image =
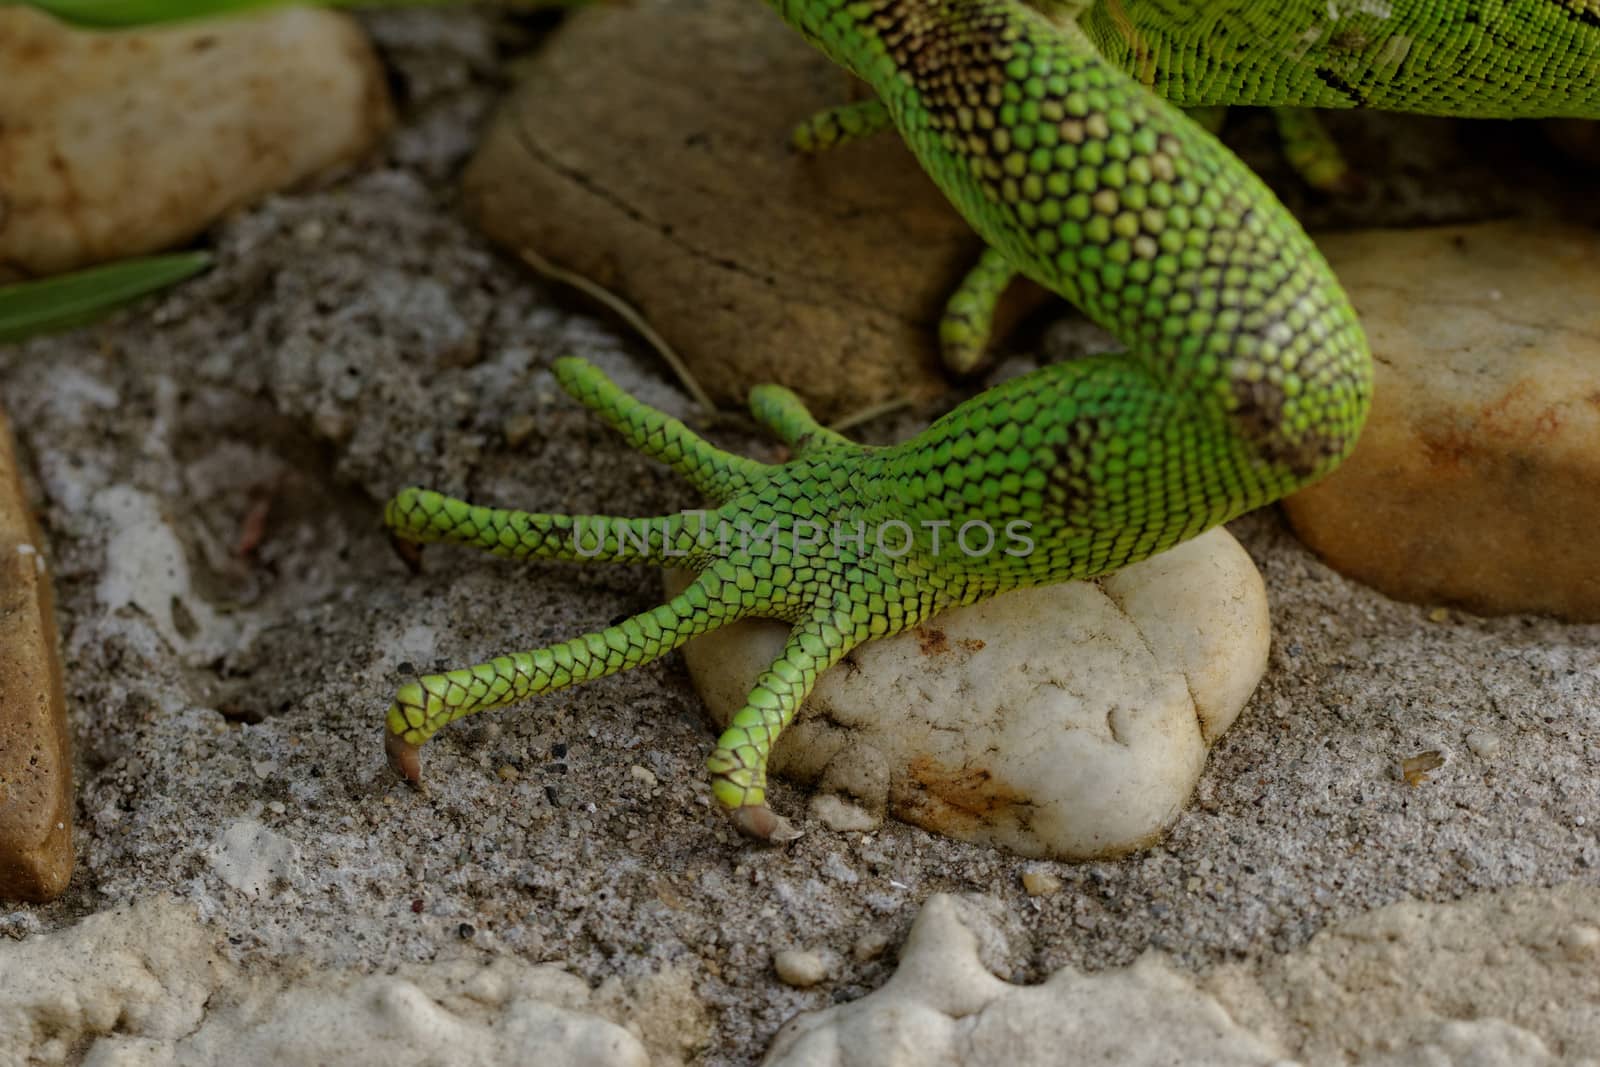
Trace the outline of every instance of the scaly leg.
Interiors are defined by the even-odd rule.
[[[796,126],[791,132],[790,143],[795,150],[808,154],[814,154],[858,140],[891,127],[892,123],[884,104],[876,97],[828,108],[813,115]]]
[[[706,764],[712,776],[712,794],[743,832],[756,838],[783,841],[799,836],[784,819],[775,815],[766,804],[766,773],[771,751],[780,733],[787,727],[821,674],[860,642],[848,618],[836,619],[821,617],[801,622],[791,634],[782,654],[758,679],[743,708],[734,715]]]
[[[824,447],[854,445],[849,439],[817,422],[797,395],[786,388],[775,385],[760,385],[751,390],[750,409],[757,422],[801,456]]]
[[[690,561],[707,569],[686,594],[654,613],[562,645],[408,685],[390,712],[391,754],[402,773],[415,774],[415,746],[453,717],[639,663],[737,615],[771,615],[799,625],[786,653],[763,678],[711,761],[715,792],[747,833],[770,836],[781,828],[765,806],[764,775],[771,744],[819,673],[855,642],[896,633],[941,610],[1018,587],[1096,576],[1138,561],[1322,477],[1349,455],[1371,403],[1372,359],[1352,306],[1312,242],[1266,187],[1209,134],[1102,57],[1082,31],[1014,0],[887,4],[868,0],[787,0],[778,11],[893,106],[891,117],[928,174],[991,248],[965,287],[971,306],[955,318],[980,336],[1001,284],[1014,268],[1070,300],[1127,346],[1122,354],[1069,361],[1006,382],[971,399],[912,439],[887,449],[861,449],[826,435],[783,393],[758,397],[757,412],[799,451],[788,464],[765,466],[715,451],[668,417],[630,401],[595,371],[564,361],[557,373],[636,446],[666,461],[721,501],[716,519],[775,531],[744,548],[700,548]],[[839,131],[866,130],[890,112],[869,103],[830,113]],[[505,543],[500,526],[467,510],[461,536]],[[825,122],[801,140],[838,143]]]
[[[761,463],[721,451],[688,429],[681,421],[644,404],[622,391],[594,366],[582,360],[570,357],[557,360],[552,368],[564,389],[626,439],[631,447],[649,457],[664,462],[699,491],[718,503],[747,488],[753,479],[761,476],[766,467]]]
[[[522,701],[532,696],[610,675],[654,660],[693,638],[743,616],[736,576],[727,567],[714,567],[667,603],[600,630],[543,649],[503,656],[482,664],[424,677],[400,688],[386,716],[386,749],[391,768],[413,783],[420,781],[419,747],[443,726],[464,716]]]
[[[957,374],[971,373],[982,361],[992,332],[995,310],[1005,289],[1019,274],[1002,253],[992,247],[985,249],[977,263],[963,279],[948,301],[939,326],[939,334],[942,356],[947,368]]]
[[[1360,176],[1351,168],[1316,112],[1310,108],[1290,107],[1272,108],[1286,159],[1310,186],[1322,192],[1333,194],[1351,194],[1360,188]]]
[[[1281,149],[1286,159],[1306,183],[1319,191],[1335,194],[1347,194],[1359,188],[1359,175],[1350,167],[1315,110],[1309,108],[1282,106],[1271,109],[1279,134]],[[1183,109],[1190,119],[1213,135],[1220,135],[1229,109],[1223,106],[1198,106]]]
[[[671,563],[694,549],[699,531],[681,515],[637,518],[596,515],[562,515],[483,507],[420,488],[407,488],[395,496],[385,507],[384,521],[396,541],[415,546],[431,543],[450,543],[474,547],[508,558],[544,560]]]

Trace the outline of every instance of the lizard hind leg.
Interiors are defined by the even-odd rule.
[[[1347,162],[1334,139],[1314,110],[1300,107],[1277,107],[1272,109],[1285,158],[1307,184],[1323,193],[1346,195],[1358,192],[1362,185],[1360,175]]]
[[[968,374],[978,368],[983,360],[991,337],[996,309],[1001,297],[1018,272],[1002,253],[991,247],[986,249],[949,298],[939,325],[939,336],[942,358],[947,368],[955,374]]]
[[[803,456],[818,449],[835,446],[860,447],[841,434],[818,423],[798,396],[788,389],[777,385],[767,384],[754,387],[750,394],[750,409],[757,422],[794,451],[796,456]]]
[[[1280,147],[1285,159],[1308,185],[1322,193],[1348,195],[1361,189],[1360,175],[1350,166],[1315,110],[1302,107],[1279,106],[1270,108],[1278,131]],[[1214,136],[1220,136],[1229,109],[1224,106],[1197,106],[1184,109],[1186,116]]]
[[[787,841],[800,835],[786,820],[772,812],[766,801],[767,768],[774,742],[791,721],[822,673],[862,640],[847,624],[847,617],[837,619],[827,614],[803,620],[792,632],[782,653],[759,678],[747,698],[745,706],[733,716],[706,764],[711,775],[713,796],[743,834],[759,840]]]
[[[816,154],[866,137],[889,128],[893,122],[883,102],[874,97],[825,109],[798,124],[791,132],[789,141],[792,148],[804,154]]]
[[[669,602],[599,630],[544,648],[499,657],[481,664],[422,677],[400,688],[386,715],[385,744],[390,767],[409,782],[420,782],[419,747],[442,727],[464,716],[516,703],[537,695],[611,675],[657,659],[691,639],[735,620],[745,613],[730,569],[712,566]]]

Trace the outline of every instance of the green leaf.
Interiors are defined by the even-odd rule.
[[[83,26],[108,28],[155,24],[248,12],[269,7],[286,6],[298,0],[24,0],[27,4],[46,12],[63,21]],[[372,7],[447,6],[457,4],[459,0],[311,0],[314,6],[337,7],[366,6]]]
[[[211,253],[200,251],[137,258],[52,277],[0,287],[0,343],[14,342],[42,333],[68,328],[88,322],[119,306],[193,276],[211,264]]]
[[[247,11],[272,5],[285,0],[27,0],[28,4],[67,22],[85,26],[109,27],[128,26],[192,19]]]

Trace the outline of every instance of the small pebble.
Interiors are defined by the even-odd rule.
[[[881,931],[873,930],[865,933],[856,939],[852,946],[852,958],[859,963],[864,963],[876,959],[884,953],[890,943],[889,935]]]
[[[779,980],[785,984],[797,988],[808,988],[822,981],[826,976],[825,964],[818,955],[810,951],[786,949],[777,951],[773,955],[774,970]]]
[[[875,815],[860,806],[834,794],[818,794],[813,797],[809,807],[810,813],[835,833],[858,832],[870,832],[879,828],[883,821],[881,815]]]
[[[325,409],[313,414],[311,421],[313,433],[317,438],[335,443],[343,443],[353,435],[355,428],[354,419],[347,413],[339,410]]]
[[[1028,895],[1033,897],[1050,896],[1060,891],[1062,884],[1061,879],[1055,875],[1046,871],[1034,870],[1028,870],[1023,873],[1021,880],[1024,888]]]
[[[1488,759],[1493,757],[1499,750],[1502,743],[1501,738],[1491,732],[1480,730],[1475,730],[1468,734],[1466,740],[1467,748],[1481,758]]]
[[[265,779],[269,778],[277,771],[278,767],[275,761],[269,760],[257,761],[252,764],[252,768],[255,774],[258,778]]]
[[[1404,759],[1401,765],[1402,777],[1411,787],[1415,788],[1430,781],[1430,772],[1438,769],[1446,763],[1443,753],[1437,750],[1429,750]]]
[[[509,417],[505,422],[502,429],[503,435],[508,446],[515,448],[519,447],[531,438],[537,428],[537,421],[533,415],[524,413]]]
[[[1560,934],[1559,943],[1566,957],[1575,962],[1600,959],[1600,929],[1586,924],[1577,924]]]
[[[509,764],[503,764],[498,769],[496,773],[499,778],[504,781],[511,782],[518,779],[519,773],[516,768]]]
[[[643,766],[634,765],[630,767],[630,777],[639,782],[646,788],[655,788],[658,780],[655,774]]]

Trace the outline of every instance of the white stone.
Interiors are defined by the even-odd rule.
[[[773,953],[773,964],[776,975],[784,984],[798,988],[804,988],[819,984],[826,976],[826,964],[816,953],[804,950],[786,949]]]
[[[92,508],[112,532],[107,542],[105,562],[96,590],[98,600],[109,614],[133,608],[188,664],[209,662],[240,644],[240,628],[231,618],[215,610],[194,586],[184,544],[164,516],[158,498],[126,486],[115,486],[94,494]]]
[[[901,952],[899,968],[884,986],[859,1000],[795,1017],[774,1038],[763,1067],[1051,1067],[1092,1063],[1134,1067],[1349,1064],[1370,1067],[1594,1067],[1600,1060],[1600,987],[1588,947],[1600,909],[1600,888],[1572,884],[1551,889],[1518,889],[1436,904],[1405,900],[1337,923],[1289,954],[1223,965],[1200,978],[1175,969],[1159,953],[1148,953],[1130,966],[1085,974],[1064,967],[1038,986],[1014,986],[991,974],[980,960],[1025,956],[1006,943],[988,898],[935,895],[926,902]]]
[[[332,165],[355,160],[369,149],[391,120],[383,72],[356,22],[321,9],[285,9],[111,32],[76,30],[26,6],[0,6],[0,70],[5,71],[5,91],[0,96],[0,188],[5,190],[5,210],[0,213],[0,261],[27,274],[45,274],[166,248],[191,237],[223,214]]]
[[[1051,896],[1060,891],[1063,884],[1059,877],[1048,871],[1030,869],[1024,872],[1021,879],[1025,891],[1032,897]]]
[[[648,1067],[651,1057],[629,1030],[594,1013],[597,999],[582,980],[556,967],[504,957],[487,962],[466,958],[400,966],[393,974],[372,975],[293,963],[277,972],[243,974],[219,949],[220,934],[198,922],[191,910],[164,898],[92,916],[73,928],[14,944],[0,942],[0,1064],[50,1067],[75,1061],[96,1067],[200,1067],[207,1064],[381,1064],[402,1067],[447,1063],[523,1063],[536,1049],[538,1061],[568,1067]],[[612,1009],[627,1018],[630,1005],[617,1001]]]
[[[1024,590],[939,616],[906,633],[866,644],[825,675],[774,753],[773,770],[805,782],[816,782],[836,756],[862,747],[874,749],[887,766],[888,806],[901,819],[962,839],[999,845],[1027,855],[1078,859],[1119,854],[1151,843],[1180,812],[1203,767],[1207,749],[1233,721],[1265,670],[1270,626],[1264,587],[1250,558],[1230,535],[1219,529],[1103,580]],[[781,650],[788,627],[753,619],[695,640],[683,653],[695,684],[720,724],[737,712],[754,680]]]
[[[763,1063],[768,1067],[959,1067],[1000,1064],[1022,1067],[1086,1063],[1116,1064],[1120,1067],[1164,1067],[1179,1062],[1225,1067],[1267,1067],[1283,1057],[1278,1049],[1235,1024],[1217,1002],[1152,954],[1130,967],[1087,975],[1065,968],[1037,987],[1014,986],[990,974],[979,960],[979,940],[963,901],[941,894],[930,898],[912,928],[895,975],[882,988],[856,1001],[795,1018],[778,1033]]]

